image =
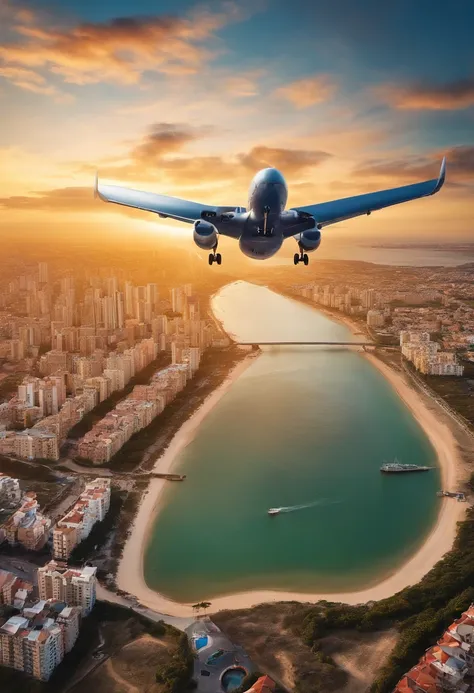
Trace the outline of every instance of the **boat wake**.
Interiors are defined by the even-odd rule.
[[[297,511],[302,510],[308,508],[319,506],[326,506],[336,504],[342,502],[339,500],[324,499],[320,499],[310,503],[302,504],[291,506],[285,506],[274,509],[281,513],[288,513]]]

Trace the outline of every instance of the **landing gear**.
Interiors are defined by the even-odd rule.
[[[220,253],[216,253],[214,248],[214,252],[209,254],[209,258],[208,259],[209,265],[211,265],[215,262],[219,265],[221,265],[222,261],[222,257]]]
[[[295,253],[294,256],[294,264],[298,266],[299,262],[303,262],[305,266],[308,266],[309,262],[309,260],[308,256],[302,249],[300,253]]]

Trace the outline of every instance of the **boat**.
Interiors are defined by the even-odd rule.
[[[383,473],[398,473],[417,472],[421,472],[429,470],[433,468],[429,466],[423,466],[411,464],[402,464],[396,460],[392,463],[384,463],[379,470]]]
[[[279,514],[281,509],[279,508],[270,508],[267,512],[267,513],[269,516],[273,516]]]

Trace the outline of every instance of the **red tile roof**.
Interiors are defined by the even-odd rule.
[[[427,693],[437,693],[441,690],[437,683],[436,679],[432,675],[429,670],[429,667],[421,662],[407,673],[407,677],[415,682],[421,689]]]
[[[269,693],[275,690],[275,684],[273,680],[269,677],[265,675],[265,676],[260,677],[250,690],[251,692],[256,693]]]
[[[410,686],[408,677],[404,676],[398,683],[393,693],[409,693],[413,691],[413,688]]]

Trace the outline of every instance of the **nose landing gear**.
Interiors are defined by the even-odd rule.
[[[294,264],[297,265],[301,262],[303,262],[306,267],[309,263],[309,260],[308,255],[301,250],[300,254],[296,253],[294,255]]]

